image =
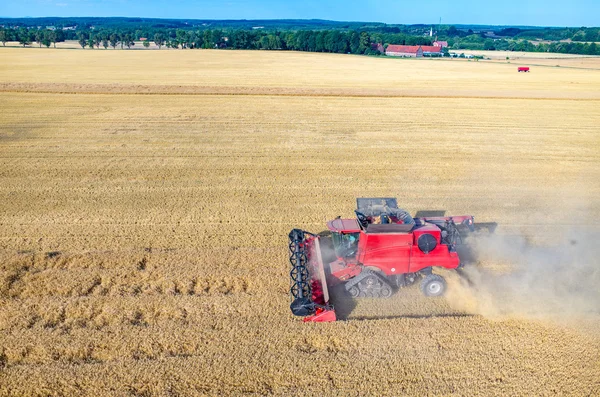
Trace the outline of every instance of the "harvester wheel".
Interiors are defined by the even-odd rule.
[[[424,295],[429,297],[433,297],[442,296],[445,292],[447,287],[445,279],[439,275],[433,274],[429,274],[422,280],[421,285],[421,290]]]
[[[361,289],[365,292],[365,296],[370,298],[379,297],[379,292],[380,282],[376,275],[371,275],[366,278],[359,284]]]
[[[386,277],[370,270],[366,270],[360,274],[357,278],[349,281],[346,286],[346,290],[352,298],[360,297],[360,298],[364,297],[377,298],[382,297],[387,298],[393,294],[393,290]]]
[[[384,298],[387,298],[391,296],[393,291],[392,290],[390,286],[386,284],[383,284],[380,290],[380,296]]]

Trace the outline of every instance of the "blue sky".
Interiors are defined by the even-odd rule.
[[[476,1],[456,0],[415,0],[411,1],[395,0],[365,0],[361,1],[327,0],[290,0],[286,1],[268,0],[172,0],[168,1],[146,0],[0,0],[0,15],[5,17],[42,16],[129,16],[168,18],[222,19],[325,19],[341,21],[371,21],[402,24],[437,23],[442,17],[442,23],[457,24],[529,25],[546,26],[600,26],[600,0],[480,0]]]

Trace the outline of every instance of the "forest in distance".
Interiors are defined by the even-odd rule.
[[[152,42],[160,48],[195,49],[204,48],[281,50],[376,55],[381,54],[375,48],[378,43],[384,48],[389,44],[412,45],[431,45],[435,39],[448,42],[448,51],[455,50],[484,50],[546,52],[588,55],[600,55],[600,48],[596,42],[600,41],[600,28],[594,27],[561,28],[555,27],[525,27],[462,25],[392,25],[380,23],[323,21],[319,20],[253,20],[230,21],[153,19],[133,18],[0,18],[0,41],[4,46],[8,42],[18,42],[21,46],[36,45],[49,47],[66,40],[77,40],[82,48],[130,48],[142,41],[146,47]]]

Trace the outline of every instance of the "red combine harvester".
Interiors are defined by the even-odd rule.
[[[432,272],[436,266],[454,270],[462,266],[456,247],[461,240],[458,228],[462,225],[474,230],[474,216],[428,217],[413,218],[408,212],[398,208],[396,198],[358,198],[357,203],[356,218],[350,219],[337,218],[326,223],[331,236],[318,235],[297,229],[290,231],[291,293],[293,301],[290,306],[293,315],[304,316],[304,322],[327,322],[337,320],[333,306],[330,302],[329,287],[342,284],[351,297],[390,297],[395,289],[412,284],[421,278],[421,290],[427,296],[442,296],[446,289],[446,283],[443,277]],[[333,256],[323,251],[321,245],[332,246],[336,259],[325,265],[322,257]]]
[[[530,70],[530,68],[528,67],[518,67],[518,72],[529,72]]]

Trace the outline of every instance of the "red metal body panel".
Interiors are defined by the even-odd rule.
[[[433,225],[426,225],[417,229],[412,233],[414,238],[412,247],[410,264],[408,272],[411,273],[421,270],[426,267],[435,266],[447,268],[455,268],[459,266],[460,262],[457,252],[449,252],[448,246],[441,243],[441,230],[437,227]],[[433,235],[436,239],[437,244],[435,249],[426,254],[418,248],[417,242],[420,236],[426,233]]]
[[[361,232],[358,245],[358,261],[365,266],[374,266],[382,270],[386,275],[401,274],[408,272],[412,242],[413,237],[411,233],[367,233]]]
[[[333,277],[332,276],[332,280],[328,280],[328,284],[334,285],[340,281],[345,281],[360,274],[362,270],[361,266],[357,263],[348,261],[349,260],[337,259],[339,260],[329,263],[330,273]]]
[[[528,67],[518,67],[518,72],[529,72],[530,68]]]
[[[336,315],[334,310],[320,309],[318,309],[314,315],[303,318],[303,322],[333,322],[337,320]]]
[[[338,219],[328,222],[328,227],[332,232],[345,233],[355,233],[360,232],[356,258],[356,262],[350,262],[346,259],[341,258],[337,261],[330,263],[330,270],[333,285],[335,280],[345,281],[359,274],[363,267],[375,267],[381,270],[387,276],[409,273],[414,273],[428,267],[442,267],[450,269],[457,268],[460,264],[460,258],[456,252],[451,252],[448,246],[441,243],[441,230],[433,224],[425,224],[405,233],[367,233],[362,230],[355,219]],[[418,248],[418,238],[425,233],[430,234],[436,239],[437,245],[432,251],[425,253]],[[473,224],[473,217],[469,215],[442,217],[429,217],[419,218],[423,221],[441,221],[452,220],[457,223]],[[348,229],[343,228],[348,225]]]

